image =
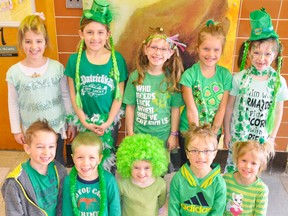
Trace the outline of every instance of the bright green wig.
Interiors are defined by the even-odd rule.
[[[134,161],[143,160],[151,162],[153,176],[158,177],[162,175],[167,171],[168,165],[167,151],[164,147],[163,141],[159,139],[148,134],[138,134],[126,137],[121,143],[119,148],[116,154],[116,164],[118,173],[124,178],[132,177],[131,176],[132,169]]]

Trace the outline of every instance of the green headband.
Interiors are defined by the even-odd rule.
[[[179,38],[178,40],[179,34],[174,35],[170,37],[164,36],[166,35],[162,35],[154,34],[156,35],[151,35],[146,39],[143,41],[143,44],[147,44],[151,39],[156,38],[164,39],[165,41],[169,43],[170,47],[171,48],[173,49],[180,48],[183,53],[184,51],[184,50],[187,46],[183,43],[179,42]],[[159,28],[160,32],[163,32],[163,28]]]

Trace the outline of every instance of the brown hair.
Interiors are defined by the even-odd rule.
[[[28,128],[25,134],[25,141],[27,145],[31,145],[33,138],[33,137],[36,133],[40,131],[49,132],[55,135],[57,140],[58,135],[57,134],[54,130],[49,124],[47,120],[45,119],[42,120],[38,119],[38,120],[31,124]]]
[[[261,144],[258,142],[253,140],[250,140],[246,141],[242,141],[236,142],[234,143],[232,148],[233,156],[233,161],[236,165],[239,158],[244,155],[248,152],[250,152],[259,160],[260,164],[259,170],[258,173],[259,174],[266,169],[267,165],[269,159],[274,157],[275,152],[274,149],[274,144],[269,142],[264,142],[266,143]]]
[[[212,36],[216,36],[221,37],[223,38],[222,51],[223,52],[225,46],[226,40],[226,34],[222,25],[223,24],[211,22],[208,24],[207,24],[199,31],[197,41],[196,47],[198,48],[203,42],[206,38],[207,33],[208,34]]]
[[[47,46],[49,46],[49,38],[46,26],[44,22],[45,21],[41,19],[40,16],[36,15],[30,15],[24,18],[24,19],[21,23],[18,29],[18,45],[22,50],[22,42],[24,39],[25,33],[29,31],[32,31],[37,34],[43,34],[45,41]]]
[[[181,74],[182,74],[184,70],[182,60],[180,56],[177,54],[178,50],[175,50],[175,53],[168,59],[166,61],[163,65],[163,71],[165,71],[165,80],[161,83],[166,82],[168,86],[168,91],[175,92],[180,92],[179,81],[180,83]],[[167,38],[167,36],[164,32],[162,28],[158,27],[156,28],[151,28],[153,32],[145,39],[141,45],[138,50],[138,54],[136,60],[136,67],[138,72],[138,76],[137,80],[134,80],[133,83],[135,85],[140,85],[142,84],[145,77],[145,74],[148,68],[149,62],[149,61],[145,53],[144,49],[151,44],[153,39],[156,38],[161,38],[165,40],[164,38]],[[159,36],[161,37],[156,37]]]
[[[217,137],[217,136],[213,131],[210,124],[205,124],[201,126],[196,126],[196,124],[194,123],[192,123],[189,128],[187,132],[184,134],[185,140],[185,148],[186,150],[188,146],[192,141],[193,143],[197,138],[207,142],[212,142],[214,148],[217,149],[218,144]]]

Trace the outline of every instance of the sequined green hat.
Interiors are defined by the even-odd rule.
[[[97,22],[101,23],[105,25],[109,25],[113,18],[112,13],[109,7],[109,2],[106,0],[93,0],[92,6],[90,10],[85,10],[83,11],[83,15],[81,19],[80,23],[82,23],[83,18],[90,19],[91,19]]]
[[[251,34],[249,40],[252,41],[263,39],[271,38],[275,38],[278,39],[279,37],[277,33],[274,30],[271,19],[270,15],[266,12],[265,8],[261,8],[260,10],[256,10],[250,13],[250,14]]]

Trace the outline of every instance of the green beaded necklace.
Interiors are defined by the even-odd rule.
[[[106,185],[104,178],[104,172],[102,167],[100,166],[102,165],[98,165],[98,171],[100,187],[100,207],[99,216],[103,216],[106,208],[106,202],[107,198]],[[77,205],[76,196],[76,185],[77,175],[78,173],[75,167],[75,165],[70,172],[69,177],[70,175],[70,193],[71,195],[73,212],[74,216],[80,216],[80,212]]]

